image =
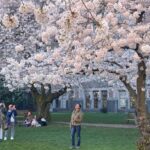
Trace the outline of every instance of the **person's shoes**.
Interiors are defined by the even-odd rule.
[[[80,146],[77,146],[76,149],[80,149]]]
[[[14,140],[14,137],[9,138],[12,140]]]
[[[8,140],[7,139],[7,137],[4,137],[4,141]]]
[[[74,148],[76,147],[73,146],[69,147],[69,149],[76,149]]]

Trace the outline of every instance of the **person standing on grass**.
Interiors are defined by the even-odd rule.
[[[2,111],[3,107],[2,103],[0,103],[0,143],[2,141],[3,137],[3,111],[2,113],[3,109]]]
[[[4,103],[0,103],[0,143],[2,141],[3,137],[3,128],[5,115],[5,104]]]
[[[2,126],[3,122],[2,113],[2,107],[1,109],[2,105],[0,103],[0,143],[2,141],[3,137],[3,131]]]
[[[6,123],[7,127],[5,128],[4,137],[5,142],[6,141],[8,137],[8,133],[10,129],[11,138],[10,136],[11,141],[12,140],[14,140],[15,130],[15,126],[17,113],[15,105],[11,105],[13,104],[9,105],[8,110],[6,116]]]
[[[74,148],[78,149],[80,148],[81,138],[81,123],[83,118],[83,114],[81,110],[81,106],[80,104],[76,104],[75,107],[74,111],[72,112],[70,124],[71,130],[71,138],[72,144],[70,148],[70,149],[74,149]],[[77,132],[77,146],[75,143],[75,136]]]

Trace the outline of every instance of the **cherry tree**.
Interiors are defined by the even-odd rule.
[[[47,85],[47,83],[59,82],[60,79],[68,81],[66,76],[80,74],[89,77],[93,76],[106,77],[117,80],[118,79],[124,84],[135,101],[139,130],[140,128],[141,137],[138,143],[138,150],[150,150],[150,134],[149,119],[145,104],[145,87],[147,76],[150,72],[150,61],[149,57],[150,51],[150,47],[149,43],[150,37],[150,24],[147,18],[150,9],[149,1],[139,0],[66,0],[41,0],[37,1],[27,0],[1,0],[0,6],[1,4],[0,14],[2,30],[1,35],[1,39],[3,55],[5,67],[2,69],[1,73],[5,75],[7,81],[6,85],[13,90],[14,88],[26,85],[31,88],[34,93],[32,94],[37,94],[37,89],[34,87],[41,83],[41,91],[45,92],[43,87]],[[22,80],[18,82],[17,78]]]
[[[146,150],[150,149],[150,144],[149,140],[150,138],[149,117],[145,106],[146,100],[145,95],[145,91],[147,75],[149,75],[150,62],[149,58],[150,50],[149,39],[150,41],[150,24],[147,18],[150,8],[149,1],[131,0],[89,0],[85,1],[81,0],[74,1],[68,1],[69,6],[68,9],[70,12],[64,20],[64,24],[63,28],[66,29],[66,35],[71,45],[70,51],[66,57],[66,63],[71,62],[74,64],[74,68],[71,73],[80,72],[85,75],[94,74],[98,74],[106,76],[111,74],[123,82],[130,94],[134,98],[136,105],[136,109],[138,122],[138,126],[142,137],[138,143],[138,149],[141,150],[146,149]],[[72,61],[73,57],[75,59]]]
[[[87,1],[79,0],[70,1],[72,0],[66,2],[67,4],[66,11],[62,12],[58,21],[57,22],[57,28],[60,38],[57,39],[60,47],[63,47],[66,52],[64,60],[62,64],[66,69],[68,74],[82,74],[88,76],[92,74],[96,74],[102,76],[112,76],[116,79],[117,78],[124,84],[135,101],[138,122],[138,126],[140,130],[142,137],[139,141],[138,145],[138,149],[150,149],[149,137],[150,139],[149,117],[145,106],[146,100],[145,95],[145,91],[147,75],[149,75],[149,69],[150,63],[149,59],[150,49],[149,40],[150,28],[150,24],[147,19],[148,14],[150,9],[148,1],[133,0],[85,0]]]
[[[19,88],[23,89],[28,90],[30,89],[32,94],[36,101],[37,105],[37,111],[39,116],[43,116],[48,119],[49,117],[49,107],[53,100],[66,93],[69,86],[66,81],[64,74],[64,69],[60,66],[64,53],[61,48],[58,47],[58,43],[55,38],[56,33],[57,31],[54,25],[49,28],[49,24],[50,15],[47,14],[49,7],[48,5],[44,6],[45,1],[42,2],[38,1],[35,4],[31,1],[10,0],[6,1],[1,1],[0,4],[1,31],[0,36],[1,38],[0,43],[0,49],[2,54],[1,61],[1,73],[5,78],[5,86],[9,88],[10,91],[12,91]],[[59,17],[59,13],[55,14],[56,10],[53,10],[52,17],[56,20],[55,15]],[[55,88],[54,89],[55,85],[59,85],[59,88]],[[47,37],[50,37],[49,41]]]

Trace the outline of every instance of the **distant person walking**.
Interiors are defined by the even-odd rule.
[[[6,116],[6,126],[8,127],[5,127],[4,138],[4,140],[7,140],[8,136],[9,131],[10,132],[10,136],[11,134],[10,139],[13,140],[14,140],[15,130],[15,126],[17,113],[15,105],[11,105],[13,104],[9,105],[8,110]]]
[[[74,148],[78,149],[80,148],[81,138],[81,123],[83,118],[83,114],[81,110],[81,106],[80,104],[76,104],[75,107],[75,108],[72,113],[71,118],[70,124],[71,130],[71,138],[72,144],[70,148],[70,149],[74,149]],[[77,146],[75,143],[75,136],[77,132]]]

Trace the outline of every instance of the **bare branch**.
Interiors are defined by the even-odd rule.
[[[31,92],[33,96],[35,96],[40,95],[38,91],[35,87],[34,85],[36,83],[31,84]]]
[[[114,61],[105,60],[107,61],[104,62],[114,64],[120,68],[123,69],[123,66],[118,63]]]
[[[130,84],[130,83],[127,82],[127,76],[122,76],[119,78],[128,90],[130,95],[130,96],[135,98],[136,101],[137,98],[137,94],[135,90],[134,90]]]
[[[82,0],[81,0],[83,4],[86,9],[90,14],[93,20],[95,21],[96,25],[101,27],[100,23],[97,21],[89,9],[86,5],[84,1]]]

